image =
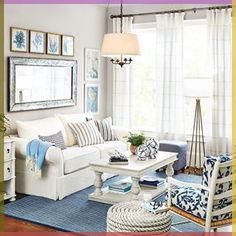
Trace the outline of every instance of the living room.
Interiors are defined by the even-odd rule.
[[[232,218],[232,48],[232,4],[130,4],[124,1],[119,4],[106,3],[100,4],[4,4],[4,118],[4,171],[5,227],[6,231],[22,230],[27,231],[109,232],[186,232],[199,232],[210,231],[231,232]],[[95,215],[100,215],[99,220],[91,224]],[[126,189],[119,188],[122,183]]]

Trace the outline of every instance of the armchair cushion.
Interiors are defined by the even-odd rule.
[[[180,209],[200,218],[205,219],[206,217],[206,205],[203,201],[201,191],[202,190],[190,187],[178,187],[176,186],[172,188],[171,197],[172,204]]]
[[[209,182],[209,181],[211,178],[215,163],[216,162],[218,158],[220,158],[220,162],[223,163],[228,161],[232,161],[232,156],[228,155],[221,155],[217,157],[213,156],[206,156],[204,159],[203,169],[202,182],[203,185],[208,186]],[[217,184],[216,187],[215,194],[219,194],[232,189],[232,181],[224,183],[220,184]],[[217,178],[218,179],[226,177],[232,174],[232,166],[228,167],[220,168],[219,171]]]
[[[221,155],[216,157],[214,156],[207,156],[204,158],[203,169],[202,181],[202,185],[209,186],[209,182],[211,178],[215,163],[216,162],[218,158],[220,158],[220,162],[223,163],[230,161],[232,161],[232,156],[225,154],[227,155]],[[214,200],[213,205],[213,210],[218,210],[224,207],[232,204],[232,197],[225,197],[218,200]],[[233,180],[222,183],[220,183],[216,184],[215,195],[223,193],[227,191],[232,190],[232,181]],[[232,174],[232,166],[228,166],[230,167],[221,167],[218,174],[217,179],[220,179],[228,176]],[[212,220],[218,220],[227,219],[232,217],[232,213],[228,213],[230,214],[226,214],[218,216],[214,216]],[[208,198],[208,194],[209,195],[207,191],[202,190],[201,192],[203,197],[203,202],[207,202]]]
[[[177,187],[177,186],[172,188],[171,197],[172,205],[173,205],[184,211],[202,219],[205,219],[206,217],[207,202],[203,193],[207,194],[209,193],[205,190],[201,190],[196,188],[188,187]],[[232,200],[230,199],[225,198],[215,201],[214,200],[213,211],[218,210],[224,207],[232,204]],[[215,221],[223,220],[232,218],[232,213],[228,213],[219,215],[211,217],[214,222]]]

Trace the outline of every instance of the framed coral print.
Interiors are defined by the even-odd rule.
[[[74,54],[74,36],[62,35],[62,55],[65,56],[72,56],[73,58]]]
[[[61,35],[53,33],[47,33],[47,54],[56,55],[60,55],[61,51],[61,45],[60,47],[61,41]]]
[[[46,50],[45,51],[46,41],[46,34],[45,32],[30,30],[30,52],[33,53],[44,54]]]
[[[85,112],[88,113],[93,113],[98,114],[99,112],[99,93],[100,93],[99,89],[99,85],[95,84],[86,84],[85,87]]]
[[[28,52],[28,30],[20,28],[11,27],[10,30],[10,45],[10,50],[14,52]]]
[[[100,51],[96,49],[91,49],[85,48],[85,80],[88,81],[94,81],[94,82],[99,80],[100,78]]]

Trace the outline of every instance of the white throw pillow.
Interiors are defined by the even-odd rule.
[[[95,120],[94,118],[94,122],[100,133],[104,140],[105,141],[114,141],[118,140],[116,136],[114,131],[112,129],[112,118],[110,117],[108,117],[102,120]]]
[[[65,141],[66,146],[73,146],[77,144],[77,141],[73,133],[73,132],[69,126],[69,123],[77,122],[81,123],[86,121],[87,114],[83,113],[78,113],[74,114],[56,114],[55,116],[59,118],[63,125],[66,133],[66,139],[64,139]]]
[[[79,148],[80,147],[88,146],[89,145],[100,144],[104,143],[104,141],[93,120],[86,122],[75,122],[69,123],[69,125],[73,131],[74,132],[74,136],[76,137]]]
[[[20,138],[31,139],[38,139],[38,136],[41,135],[45,136],[54,134],[60,131],[62,132],[64,140],[65,139],[67,139],[64,127],[61,122],[57,117],[48,117],[50,118],[39,119],[41,120],[27,121],[16,121],[16,123],[18,135]]]

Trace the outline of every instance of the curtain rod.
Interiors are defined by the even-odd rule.
[[[206,10],[221,9],[225,9],[232,8],[232,5],[225,5],[227,6],[222,6],[206,7],[199,8],[183,9],[173,10],[167,11],[151,12],[141,13],[127,14],[123,14],[123,17],[131,17],[138,16],[153,15],[164,14],[173,13],[188,12],[192,12],[196,13],[196,11],[202,10]],[[111,19],[116,18],[121,18],[121,17],[120,13],[119,15],[111,15],[110,17]]]

